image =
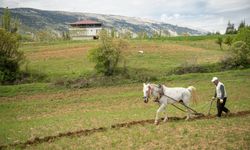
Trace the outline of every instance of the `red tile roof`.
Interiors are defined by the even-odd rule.
[[[100,24],[102,23],[91,20],[80,20],[82,21],[73,22],[75,23],[70,23],[70,25],[74,25],[87,24]]]

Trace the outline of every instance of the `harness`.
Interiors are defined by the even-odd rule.
[[[176,102],[181,104],[188,109],[192,111],[192,114],[197,115],[204,116],[204,114],[200,113],[199,113],[195,110],[188,106],[181,100],[179,101],[165,94],[164,94],[163,90],[163,86],[160,84],[159,83],[158,88],[160,88],[160,91],[158,97],[157,96],[155,100],[154,101],[154,102],[158,102],[160,105],[160,101],[158,100],[162,99],[160,98],[164,96]],[[184,112],[186,112],[186,111],[179,107],[173,104],[170,105],[172,105],[176,108]],[[150,89],[151,90],[151,94],[152,94],[152,90]]]

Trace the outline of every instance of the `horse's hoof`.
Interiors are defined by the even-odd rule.
[[[159,125],[159,121],[157,121],[153,124],[158,125]]]
[[[164,121],[166,123],[168,120],[169,119],[164,119],[163,123]]]

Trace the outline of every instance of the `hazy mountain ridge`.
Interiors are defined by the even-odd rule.
[[[68,26],[67,24],[80,20],[84,20],[89,19],[98,21],[103,23],[104,26],[108,28],[114,28],[120,32],[129,31],[135,33],[141,32],[145,32],[151,35],[155,32],[163,32],[161,33],[167,32],[173,35],[179,35],[187,33],[193,35],[197,35],[204,34],[204,32],[184,27],[181,27],[169,24],[141,18],[130,17],[115,15],[109,15],[89,13],[66,12],[64,11],[49,11],[41,10],[30,8],[16,8],[14,9],[10,9],[12,17],[14,18],[16,17],[20,19],[21,25],[23,31],[36,31],[40,29],[49,29],[61,32],[67,30]],[[0,13],[2,16],[3,8],[0,8]]]

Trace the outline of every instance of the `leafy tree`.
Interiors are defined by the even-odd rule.
[[[231,24],[229,20],[228,25],[226,29],[226,34],[236,34],[237,32],[235,28],[234,29],[234,24]]]
[[[111,30],[111,37],[114,38],[115,38],[116,34],[115,36],[116,32],[116,31],[113,27]]]
[[[19,25],[19,20],[16,18],[13,22],[11,19],[11,14],[9,10],[7,9],[9,8],[5,8],[2,16],[2,22],[1,27],[7,31],[12,33],[16,33],[18,29]]]
[[[216,30],[215,35],[221,35],[221,34],[218,30],[217,32]]]
[[[9,31],[10,33],[11,29],[11,18],[10,13],[8,9],[8,6],[6,9],[5,7],[2,18],[2,23],[1,27],[7,31]]]
[[[140,39],[146,39],[148,37],[146,32],[139,32],[138,34],[137,32],[137,37]]]
[[[152,35],[153,38],[159,38],[160,36],[159,32],[155,31],[154,31]]]
[[[242,20],[239,25],[238,27],[238,31],[242,28],[246,27],[245,22],[245,20]]]
[[[244,66],[248,65],[248,59],[250,55],[250,50],[247,44],[243,41],[238,41],[234,43],[233,42],[232,48],[229,50],[231,50],[233,59],[236,66]]]
[[[62,39],[65,40],[70,40],[70,37],[68,32],[62,32]]]
[[[241,28],[238,32],[234,40],[235,41],[244,41],[248,46],[249,48],[250,46],[250,26],[246,26],[248,27]]]
[[[4,29],[0,29],[0,82],[3,83],[7,83],[14,82],[18,77],[20,73],[20,65],[24,58],[24,56],[22,52],[18,51],[19,45],[19,38],[17,34],[8,32]]]
[[[224,43],[228,45],[229,46],[231,46],[233,42],[233,38],[231,36],[227,36],[224,41]]]
[[[42,30],[41,30],[37,32],[36,31],[35,37],[37,41],[40,41],[45,42],[58,40],[59,36],[58,38],[58,35],[57,35],[51,31],[49,30],[44,29]]]
[[[220,49],[222,49],[223,39],[222,37],[218,37],[216,41],[216,42],[220,47]]]
[[[91,50],[89,54],[89,59],[95,63],[95,70],[96,68],[97,72],[102,73],[107,76],[113,75],[117,67],[118,63],[121,59],[122,55],[121,54],[121,50],[126,48],[128,45],[126,42],[120,39],[114,40],[109,34],[106,30],[101,30],[100,35],[99,33],[100,38],[100,42],[101,42],[98,48],[94,49]]]
[[[132,33],[129,31],[125,31],[125,32],[120,34],[120,37],[124,39],[131,39],[132,37]]]

